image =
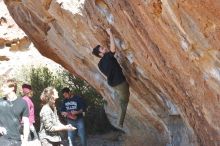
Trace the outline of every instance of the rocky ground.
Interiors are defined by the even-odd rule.
[[[111,134],[99,135],[92,135],[88,137],[88,146],[122,146],[123,142],[123,140],[120,134],[116,133],[109,133]]]
[[[110,132],[106,134],[104,134],[98,135],[100,134],[93,135],[89,135],[88,138],[88,146],[122,146],[123,144],[123,135],[119,132]],[[76,146],[80,146],[79,141],[79,139],[77,139],[78,145]]]

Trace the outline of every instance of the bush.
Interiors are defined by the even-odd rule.
[[[49,86],[52,86],[56,88],[59,93],[59,98],[56,103],[57,105],[58,111],[61,104],[63,100],[62,95],[60,92],[64,87],[69,87],[74,94],[82,96],[85,100],[87,104],[87,110],[85,118],[86,127],[88,133],[97,133],[97,132],[101,133],[106,132],[112,129],[113,128],[110,124],[106,116],[104,109],[104,104],[106,103],[103,99],[101,95],[96,92],[94,88],[93,88],[85,81],[77,77],[73,76],[68,72],[64,70],[58,71],[55,73],[51,71],[46,67],[39,67],[37,68],[31,68],[29,73],[27,76],[27,80],[31,82],[30,83],[32,86],[34,95],[33,96],[33,102],[35,106],[36,120],[35,126],[37,130],[39,130],[40,124],[39,114],[41,107],[40,98],[39,98],[43,89]],[[61,116],[61,121],[64,121]]]

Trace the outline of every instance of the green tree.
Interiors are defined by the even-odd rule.
[[[41,107],[40,96],[43,89],[49,86],[52,86],[56,88],[59,93],[59,98],[56,103],[59,112],[59,108],[63,100],[62,95],[60,92],[64,87],[69,87],[73,93],[73,94],[82,96],[86,102],[87,106],[87,110],[85,118],[86,127],[88,133],[97,133],[97,132],[101,133],[106,132],[112,129],[113,128],[110,124],[106,116],[104,109],[104,104],[107,104],[106,103],[101,95],[97,93],[95,89],[90,86],[87,82],[79,78],[74,76],[67,71],[65,70],[61,70],[54,72],[50,71],[47,67],[40,67],[36,68],[31,68],[30,71],[27,76],[27,80],[29,80],[31,85],[32,86],[34,95],[33,96],[33,101],[35,105],[36,121],[36,125],[35,123],[36,129],[40,130],[39,129],[40,123],[39,114]],[[63,120],[61,116],[60,118],[64,123],[64,118]]]
[[[62,88],[63,85],[62,78],[59,78],[56,74],[51,71],[46,67],[39,67],[37,68],[31,68],[30,70],[29,77],[30,83],[32,87],[33,91],[33,102],[35,106],[36,124],[35,123],[36,129],[40,130],[39,129],[40,123],[39,114],[41,109],[41,105],[40,96],[45,87],[51,86],[55,87],[58,91]]]
[[[113,128],[109,122],[105,113],[104,109],[104,105],[107,104],[107,103],[99,93],[97,93],[95,89],[86,82],[86,81],[79,78],[71,75],[70,73],[65,71],[66,72],[62,72],[63,79],[65,79],[64,82],[71,90],[75,95],[80,95],[86,101],[87,105],[87,110],[85,118],[85,120],[87,127],[87,132],[90,133],[101,133],[106,132],[112,129]]]

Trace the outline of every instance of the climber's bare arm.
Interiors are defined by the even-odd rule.
[[[114,37],[113,36],[110,28],[107,28],[106,31],[110,38],[110,51],[113,53],[117,52],[116,51],[114,40]]]

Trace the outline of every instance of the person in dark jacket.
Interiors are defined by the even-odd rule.
[[[110,37],[110,48],[109,50],[105,47],[98,45],[94,48],[92,53],[97,57],[101,58],[98,64],[98,66],[100,70],[107,78],[108,84],[112,87],[113,87],[120,101],[121,110],[120,115],[119,121],[118,123],[120,127],[123,127],[123,125],[125,117],[130,94],[129,89],[129,85],[126,80],[125,76],[123,74],[122,69],[119,64],[114,55],[116,51],[114,40],[111,30],[109,28],[105,30]]]

